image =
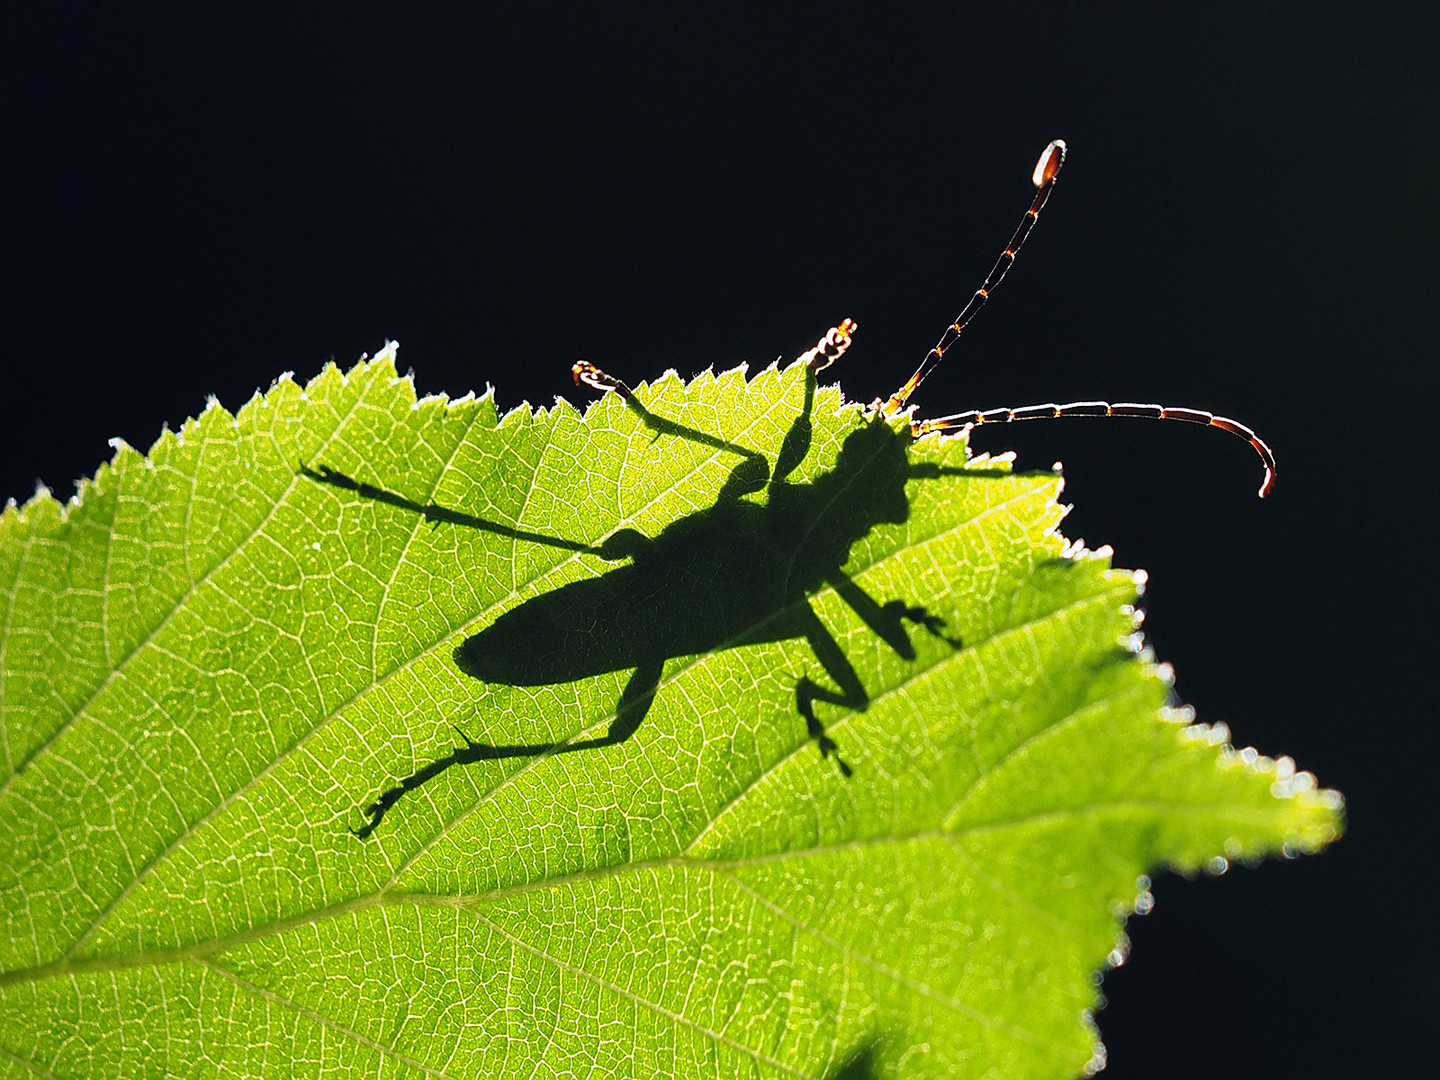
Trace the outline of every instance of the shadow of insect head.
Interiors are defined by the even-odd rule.
[[[787,479],[809,454],[816,371],[842,352],[854,325],[846,321],[808,353],[804,405],[783,440],[773,469],[764,455],[649,411],[624,384],[584,361],[576,365],[576,381],[617,394],[656,436],[682,437],[741,457],[710,506],[673,521],[653,538],[626,527],[593,545],[523,530],[434,505],[422,505],[322,466],[299,471],[315,481],[423,515],[428,519],[593,555],[623,564],[592,578],[566,584],[516,606],[454,648],[454,659],[461,672],[488,683],[523,687],[562,684],[616,671],[631,671],[604,734],[562,742],[478,743],[461,732],[463,744],[387,789],[363,811],[369,820],[353,832],[367,838],[399,799],[456,764],[599,749],[624,742],[637,730],[655,699],[665,661],[754,644],[804,638],[824,672],[824,681],[801,675],[795,685],[795,708],[823,756],[833,756],[843,776],[852,772],[815,712],[817,701],[862,712],[871,700],[856,670],[809,600],[827,585],[903,659],[916,658],[906,622],[958,647],[941,618],[902,600],[877,601],[842,570],[853,545],[882,523],[902,523],[908,518],[907,480],[961,471],[908,462],[909,435],[874,417],[848,435],[832,469],[803,484]]]

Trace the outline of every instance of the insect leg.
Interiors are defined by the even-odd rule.
[[[363,812],[369,820],[359,828],[351,830],[358,839],[366,839],[374,832],[387,812],[406,794],[420,787],[453,766],[491,760],[537,756],[548,753],[562,753],[617,744],[629,738],[640,725],[652,704],[663,667],[662,660],[647,660],[639,665],[628,681],[618,701],[614,718],[603,737],[570,743],[547,743],[516,745],[493,745],[476,742],[457,728],[465,744],[404,778],[397,785],[382,792]]]
[[[624,742],[637,730],[653,703],[663,669],[663,659],[654,658],[642,660],[626,684],[617,703],[615,715],[604,737],[566,745],[563,749],[567,751],[614,745]]]
[[[708,446],[736,454],[746,459],[737,470],[737,485],[743,489],[741,493],[762,489],[769,475],[769,465],[763,454],[654,413],[643,404],[625,382],[605,372],[589,361],[581,359],[572,366],[572,375],[575,383],[600,392],[613,391],[620,395],[632,412],[636,414],[644,424],[657,434],[674,435]]]
[[[854,668],[828,629],[807,603],[798,616],[798,627],[829,677],[841,688],[837,691],[821,686],[805,675],[796,684],[796,706],[807,725],[807,731],[816,741],[822,757],[834,754],[839,768],[845,777],[852,775],[852,769],[838,754],[838,745],[827,734],[813,707],[814,702],[819,701],[849,708],[854,711],[864,711],[870,705],[870,699]]]
[[[815,346],[797,358],[797,363],[803,362],[809,366],[812,372],[818,373],[840,358],[848,348],[858,327],[854,320],[845,317],[839,325],[831,328],[820,338]]]
[[[836,569],[828,579],[838,594],[867,625],[904,659],[913,661],[917,654],[901,621],[908,621],[922,627],[933,636],[945,641],[958,649],[962,645],[959,638],[945,633],[945,622],[943,618],[930,614],[924,607],[907,605],[902,600],[893,600],[881,605],[841,570]]]
[[[360,828],[351,830],[358,839],[366,839],[376,830],[385,814],[406,794],[420,787],[452,766],[524,756],[536,756],[556,748],[556,744],[512,745],[493,745],[478,743],[457,728],[465,744],[404,778],[397,785],[382,792],[375,801],[362,811],[370,820]]]

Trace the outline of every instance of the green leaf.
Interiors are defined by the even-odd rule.
[[[660,382],[574,410],[496,412],[491,399],[417,400],[388,353],[343,375],[331,367],[303,389],[286,378],[232,417],[215,404],[143,456],[126,446],[64,507],[44,492],[0,518],[0,918],[0,1056],[6,1075],[77,1076],[1070,1076],[1097,1064],[1094,974],[1123,954],[1123,915],[1148,903],[1146,872],[1311,850],[1339,835],[1340,801],[1291,764],[1241,752],[1167,703],[1167,674],[1138,647],[1135,576],[1061,538],[1058,476],[1011,474],[1007,459],[969,459],[962,437],[918,439],[819,389],[803,367]]]

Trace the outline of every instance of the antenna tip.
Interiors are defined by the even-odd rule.
[[[1032,182],[1038,189],[1054,182],[1064,162],[1067,147],[1064,141],[1058,139],[1050,142],[1039,157],[1032,176]]]
[[[1263,480],[1258,492],[1258,496],[1263,499],[1269,495],[1274,487],[1276,477],[1275,470],[1267,465],[1265,468]]]

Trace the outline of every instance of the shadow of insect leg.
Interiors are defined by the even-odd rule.
[[[555,744],[495,746],[473,742],[460,730],[460,735],[466,744],[401,780],[399,784],[385,791],[362,812],[371,820],[359,828],[351,830],[362,841],[373,833],[384,816],[401,797],[433,779],[450,767],[485,760],[495,760],[513,757],[538,755],[554,748]]]
[[[811,417],[816,386],[816,380],[813,371],[806,370],[805,395],[802,409],[786,433],[776,460],[773,479],[777,483],[784,482],[809,454],[812,442],[813,428]]]
[[[799,678],[796,688],[796,707],[806,722],[808,732],[816,741],[822,757],[833,755],[842,774],[849,778],[854,770],[839,756],[838,745],[827,734],[813,707],[815,701],[847,707],[856,711],[864,711],[871,702],[856,672],[832,635],[812,609],[806,603],[800,616],[800,629],[827,674],[841,689],[837,691],[821,686],[806,676]]]
[[[652,704],[663,667],[663,659],[641,663],[628,681],[617,704],[615,717],[604,736],[571,743],[505,744],[496,745],[475,742],[457,728],[465,744],[401,780],[398,785],[385,791],[362,812],[370,819],[365,825],[351,831],[362,840],[373,834],[386,813],[406,794],[420,787],[453,766],[478,762],[599,748],[624,742],[637,730]]]
[[[837,570],[829,575],[829,580],[838,594],[867,625],[905,660],[916,660],[916,652],[901,621],[908,621],[925,629],[930,635],[946,642],[954,648],[961,648],[963,643],[959,637],[945,632],[946,622],[942,617],[930,614],[925,607],[907,605],[903,600],[893,600],[881,605],[841,570]]]
[[[624,688],[616,706],[615,716],[604,736],[562,745],[556,748],[557,753],[591,749],[619,744],[628,739],[637,730],[653,703],[663,669],[663,659],[646,659],[639,664]]]

